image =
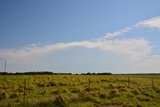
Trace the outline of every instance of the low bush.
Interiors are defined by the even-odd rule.
[[[57,85],[57,84],[53,82],[48,82],[46,86],[48,87],[52,86],[50,87],[55,86]]]
[[[45,87],[45,83],[37,83],[37,86],[40,87]]]
[[[139,93],[141,92],[137,89],[135,89],[130,92],[133,93],[135,95],[141,94]]]
[[[16,93],[14,93],[10,95],[10,99],[13,99],[18,97],[18,94]]]
[[[0,101],[6,99],[7,98],[7,94],[4,92],[0,92]]]
[[[57,90],[55,90],[50,93],[56,95],[60,94],[61,93]]]
[[[108,89],[115,89],[116,88],[113,84],[109,84],[108,87]]]
[[[99,96],[102,100],[103,99],[107,98],[107,95],[103,93],[100,93]]]
[[[135,97],[140,101],[151,101],[151,98],[143,95],[139,95]]]
[[[67,99],[62,96],[60,94],[59,96],[55,98],[54,102],[53,102],[55,107],[68,107],[69,105],[67,100],[65,100]]]
[[[70,91],[73,93],[79,93],[80,91],[80,89],[75,88]]]
[[[112,89],[109,94],[109,98],[112,98],[120,96],[119,95],[118,90],[116,89]]]

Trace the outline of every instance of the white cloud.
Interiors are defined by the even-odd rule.
[[[141,21],[138,23],[136,24],[139,26],[151,28],[160,29],[160,16],[156,17],[155,17],[145,20]]]
[[[105,40],[107,39],[102,40],[101,38],[101,40],[97,39],[99,40],[77,41],[78,42],[62,43],[52,44],[44,46],[29,45],[21,48],[19,49],[10,49],[0,50],[0,56],[6,59],[11,63],[24,63],[24,64],[28,63],[32,63],[38,61],[36,60],[42,57],[45,57],[46,54],[49,53],[64,49],[70,48],[73,47],[81,47],[93,49],[103,50],[103,51],[116,53],[127,56],[129,59],[134,61],[139,60],[146,56],[150,53],[151,49],[151,46],[149,42],[143,39],[137,39],[119,40]]]
[[[113,32],[109,33],[111,32],[104,34],[106,35],[102,38],[108,39],[111,39],[117,37],[122,36],[126,33],[127,33],[131,31],[131,28],[127,27],[129,28],[125,28],[118,31]]]

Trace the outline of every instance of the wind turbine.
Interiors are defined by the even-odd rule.
[[[5,73],[6,71],[7,65],[7,61],[5,59],[4,71]]]
[[[7,66],[7,62],[4,58],[0,58],[1,61],[4,61],[4,72],[6,72]]]

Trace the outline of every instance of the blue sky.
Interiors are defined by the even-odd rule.
[[[148,73],[159,72],[160,66],[160,42],[159,44],[160,36],[160,1],[158,0],[121,0],[75,0],[49,0],[45,1],[41,0],[1,0],[0,3],[0,70],[3,72],[4,60],[7,60],[7,72],[18,72],[42,70],[47,70],[57,72],[70,72],[74,73],[89,72],[101,72],[124,73]]]

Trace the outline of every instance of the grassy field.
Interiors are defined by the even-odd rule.
[[[16,107],[25,107],[23,106],[30,107],[122,107],[160,107],[160,76],[156,76],[149,75],[151,76],[143,75],[8,75],[4,76],[0,75],[0,107],[9,107],[7,106]]]

